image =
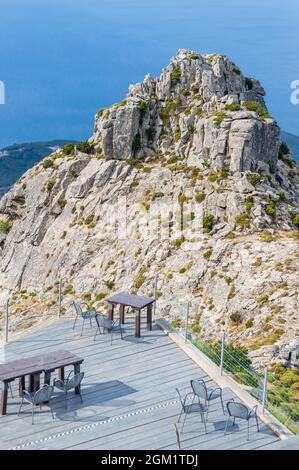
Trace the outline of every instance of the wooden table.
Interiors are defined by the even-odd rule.
[[[40,387],[40,377],[41,373],[45,373],[45,383],[50,385],[51,376],[51,372],[59,369],[59,378],[64,379],[64,371],[65,367],[73,365],[75,374],[80,372],[80,365],[85,360],[67,351],[61,350],[49,353],[17,360],[3,364],[0,364],[0,381],[1,385],[0,396],[0,415],[6,415],[8,390],[9,383],[19,378],[19,392],[21,397],[25,386],[25,380],[26,376],[29,376],[29,384],[28,388],[30,392],[37,391]],[[80,387],[74,390],[76,394],[80,394]]]
[[[125,319],[125,307],[131,307],[135,314],[135,336],[140,338],[141,314],[141,310],[145,308],[147,309],[147,330],[152,331],[152,310],[155,299],[144,296],[140,296],[131,294],[126,292],[120,292],[106,299],[108,303],[109,309],[109,318],[113,321],[114,313],[114,309],[116,305],[120,305],[120,323],[124,325]]]

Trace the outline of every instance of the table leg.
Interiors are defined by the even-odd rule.
[[[8,384],[7,383],[3,383],[0,392],[0,415],[6,415],[7,407],[8,388]]]
[[[152,305],[148,305],[150,306],[147,306],[147,330],[150,331],[152,330]]]
[[[51,381],[51,372],[46,371],[45,374],[44,379],[44,383],[48,385],[50,385]]]
[[[114,316],[114,304],[108,303],[109,311],[108,315],[110,320],[113,320]]]
[[[120,305],[120,324],[122,324],[122,326],[125,322],[125,307],[124,305]]]
[[[66,368],[62,367],[60,368],[58,373],[59,377],[60,380],[64,381],[65,377],[65,369]]]
[[[19,377],[19,396],[22,397],[23,397],[23,390],[25,390],[25,377],[21,377],[20,379]]]
[[[79,373],[80,373],[80,364],[74,364],[74,373],[75,375]],[[80,395],[80,384],[79,386],[75,388],[75,393],[76,395]]]
[[[34,392],[34,375],[30,375],[29,378],[29,391],[30,393]]]
[[[136,309],[134,310],[135,316],[135,337],[140,337],[140,333],[141,319],[141,313],[140,309]]]
[[[33,392],[35,392],[40,389],[40,374],[34,374],[33,377]]]

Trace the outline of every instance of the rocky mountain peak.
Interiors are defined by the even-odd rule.
[[[154,276],[159,278],[159,313],[171,319],[182,316],[182,302],[195,301],[194,331],[205,337],[216,339],[224,329],[230,338],[257,351],[268,346],[266,361],[271,357],[272,344],[283,346],[298,335],[298,293],[296,275],[299,219],[298,210],[298,171],[287,146],[279,141],[280,129],[266,109],[263,89],[258,81],[244,76],[238,67],[224,55],[204,55],[181,49],[156,80],[147,74],[142,83],[130,86],[127,97],[119,103],[97,112],[93,134],[88,142],[66,146],[29,170],[0,201],[0,301],[10,290],[15,292],[13,301],[19,312],[24,301],[28,304],[30,296],[21,292],[35,291],[34,301],[46,294],[55,305],[57,278],[63,278],[65,297],[84,299],[96,308],[102,308],[101,300],[112,291],[128,290],[151,295]]]

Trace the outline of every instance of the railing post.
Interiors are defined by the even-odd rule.
[[[220,371],[221,377],[223,374],[224,364],[224,360],[225,344],[225,333],[223,332],[221,345],[221,349],[220,366]]]
[[[58,298],[58,313],[57,315],[59,319],[61,316],[61,312],[62,296],[62,281],[63,280],[59,279],[59,283]]]
[[[189,314],[190,306],[190,302],[187,303],[185,318],[185,343],[187,343],[188,337],[188,326]]]
[[[268,367],[265,367],[264,372],[264,380],[263,389],[262,406],[262,412],[264,415],[265,407],[266,409],[267,399],[267,395],[268,377]]]
[[[9,300],[8,298],[6,303],[5,320],[5,343],[9,342],[8,341],[8,337],[9,331],[8,332],[9,324]]]
[[[155,275],[154,284],[154,294],[155,302],[153,308],[153,314],[155,317],[156,311],[157,295],[157,287],[158,279],[158,275]]]

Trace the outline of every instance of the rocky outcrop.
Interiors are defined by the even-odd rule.
[[[279,127],[266,111],[263,88],[256,80],[244,77],[236,65],[223,56],[215,55],[200,56],[194,52],[181,50],[157,79],[147,76],[143,82],[131,87],[125,101],[97,113],[93,135],[87,144],[56,152],[27,172],[0,202],[1,239],[0,279],[2,302],[9,292],[14,291],[12,306],[20,310],[23,304],[46,296],[49,309],[57,294],[57,279],[63,278],[64,298],[77,296],[102,309],[101,299],[110,292],[121,289],[152,294],[154,277],[158,275],[158,312],[172,320],[183,315],[186,302],[191,300],[196,326],[194,333],[216,340],[225,329],[229,338],[251,348],[253,357],[264,355],[266,361],[275,357],[298,335],[298,290],[296,284],[296,268],[298,264],[298,219],[298,174],[287,147],[279,143]]]

